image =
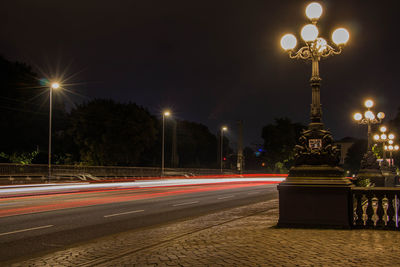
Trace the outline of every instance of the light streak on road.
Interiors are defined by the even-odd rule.
[[[0,187],[0,199],[9,196],[7,195],[24,194],[35,194],[52,193],[71,190],[72,191],[99,190],[103,189],[110,190],[114,189],[135,188],[157,187],[172,186],[197,185],[206,184],[228,183],[243,182],[261,182],[278,183],[284,180],[286,178],[281,177],[255,178],[232,178],[214,179],[210,178],[206,179],[173,179],[153,180],[145,181],[127,182],[105,183],[82,183],[66,184],[32,185],[8,186]]]

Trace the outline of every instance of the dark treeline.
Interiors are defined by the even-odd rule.
[[[146,109],[134,103],[120,103],[107,99],[95,99],[78,105],[68,112],[64,108],[62,98],[53,93],[53,127],[52,131],[53,145],[52,162],[58,164],[71,164],[113,166],[158,166],[161,161],[161,143],[162,125],[161,118],[153,115]],[[0,121],[1,129],[0,162],[17,163],[47,163],[48,143],[49,85],[44,83],[32,70],[30,66],[22,63],[8,61],[0,56]],[[218,141],[217,136],[213,135],[206,126],[192,122],[169,118],[166,122],[166,131],[165,138],[166,142],[165,167],[200,167],[215,168],[219,165],[217,161]],[[228,147],[230,143],[226,139],[223,144]]]

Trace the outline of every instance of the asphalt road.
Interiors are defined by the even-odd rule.
[[[263,182],[231,182],[227,183],[172,186],[105,188],[87,191],[73,191],[69,190],[53,192],[42,194],[31,194],[15,196],[0,199],[0,262],[18,259],[27,259],[48,252],[61,249],[70,245],[91,240],[100,237],[135,229],[139,230],[144,227],[149,227],[198,216],[217,211],[243,205],[269,200],[277,197],[276,184],[267,184]]]

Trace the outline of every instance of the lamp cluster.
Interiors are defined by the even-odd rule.
[[[319,36],[319,31],[316,25],[318,20],[322,14],[322,7],[318,2],[313,2],[308,5],[305,12],[307,17],[310,19],[311,23],[304,26],[301,30],[301,37],[307,45],[301,48],[296,52],[293,51],[297,44],[297,38],[292,34],[285,34],[281,39],[281,45],[284,50],[288,51],[291,58],[314,59],[318,60],[322,57],[326,57],[333,54],[340,54],[342,46],[346,44],[350,36],[348,31],[344,28],[337,28],[332,34],[332,40],[336,47],[336,48],[329,45],[325,39]]]
[[[380,123],[385,116],[386,115],[382,112],[380,112],[375,115],[375,113],[370,109],[374,106],[374,102],[371,100],[366,100],[364,104],[364,105],[367,109],[368,110],[364,112],[364,114],[359,113],[355,113],[353,116],[354,120],[355,120],[360,124],[375,124]]]

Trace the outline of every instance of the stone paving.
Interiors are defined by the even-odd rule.
[[[370,230],[337,230],[315,229],[281,229],[275,227],[278,217],[278,200],[273,200],[220,212],[184,221],[172,223],[167,225],[122,233],[106,237],[36,258],[12,264],[10,266],[400,266],[400,232],[396,231]]]

